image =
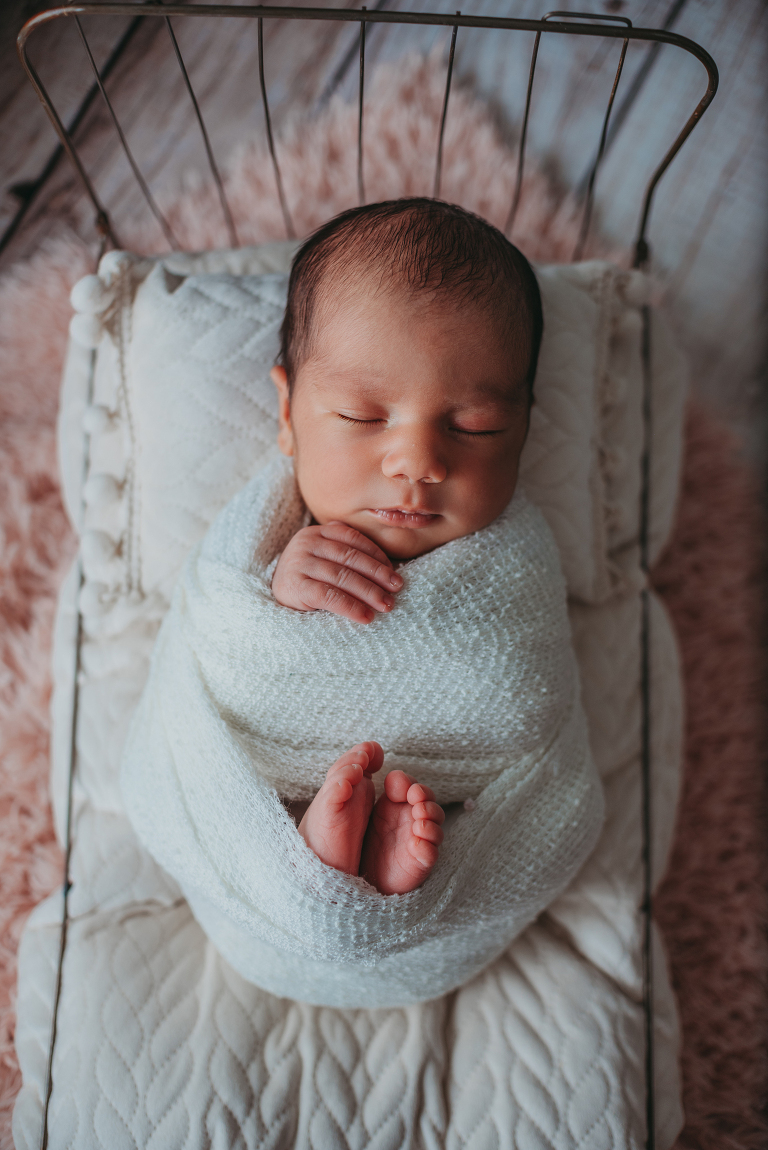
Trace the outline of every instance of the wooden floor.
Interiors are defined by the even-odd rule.
[[[768,40],[768,7],[763,0],[561,0],[562,8],[624,14],[636,25],[661,26],[672,17],[674,31],[696,40],[711,52],[720,68],[721,86],[714,103],[659,186],[650,232],[654,261],[693,362],[695,391],[717,404],[746,439],[750,456],[766,461],[766,288],[768,152],[765,111]],[[189,172],[207,167],[200,135],[163,20],[102,17],[83,20],[99,68],[112,61],[107,86],[144,176],[157,195],[177,189]],[[11,0],[5,5],[0,48],[0,236],[4,236],[0,269],[33,253],[46,238],[67,226],[92,239],[94,215],[66,159],[56,157],[54,134],[16,60],[9,31],[32,9],[29,0]],[[648,47],[630,45],[616,109],[637,77],[645,77],[606,156],[597,188],[597,217],[603,233],[630,247],[647,177],[704,91],[706,76],[699,62],[672,48],[661,49],[648,69]],[[541,43],[528,146],[565,184],[579,185],[594,154],[619,52],[618,44],[552,35]],[[264,130],[258,86],[255,21],[177,17],[174,27],[220,163],[245,135]],[[100,98],[83,107],[93,82],[73,20],[66,18],[35,33],[30,54],[67,124],[79,113],[77,144],[114,221],[146,209]],[[342,24],[266,22],[265,53],[269,98],[277,130],[289,111],[317,109],[335,89],[352,99],[357,93],[356,30]],[[457,41],[456,76],[487,98],[513,139],[524,105],[532,34],[462,29]],[[447,52],[449,33],[444,29],[368,26],[367,68],[414,50]],[[538,0],[468,0],[462,12],[537,17],[546,9]],[[454,11],[444,0],[378,0],[392,9]]]

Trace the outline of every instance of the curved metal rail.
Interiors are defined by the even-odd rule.
[[[105,208],[100,200],[73,143],[29,57],[26,44],[35,29],[60,18],[77,18],[83,15],[160,17],[219,18],[300,20],[357,23],[361,26],[361,61],[364,48],[364,25],[369,24],[404,24],[452,28],[452,49],[459,27],[536,32],[535,54],[541,33],[604,38],[672,45],[694,56],[707,71],[707,88],[648,182],[643,199],[635,242],[634,267],[641,267],[649,257],[647,234],[653,201],[658,183],[713,99],[718,87],[718,70],[710,54],[694,41],[665,29],[637,28],[607,22],[618,18],[584,13],[552,13],[539,20],[469,15],[315,8],[158,3],[90,3],[61,6],[35,15],[22,28],[17,39],[18,55],[39,97],[96,210],[97,227],[118,245]],[[442,146],[450,85],[449,70],[435,173],[435,186],[439,192]],[[269,141],[279,192],[283,193],[272,136],[266,92],[262,89]],[[519,200],[526,135],[523,132],[511,218]],[[597,163],[590,176],[587,204],[589,212],[594,182],[608,130],[606,118]],[[284,194],[279,194],[289,236],[292,230],[288,206]],[[358,171],[362,173],[362,129],[358,135]],[[529,110],[535,60],[533,56],[527,103]],[[619,68],[611,96],[608,118],[620,75]],[[141,186],[146,183],[137,173]],[[452,51],[448,69],[454,61]]]

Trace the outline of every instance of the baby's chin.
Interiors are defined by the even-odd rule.
[[[392,561],[402,562],[417,558],[453,540],[473,533],[478,527],[454,522],[442,515],[436,517],[436,521],[424,526],[402,527],[379,522],[379,517],[368,512],[364,512],[344,521],[363,533],[381,548]]]
[[[378,533],[370,532],[366,534],[382,549],[393,562],[405,562],[419,557],[428,553],[460,536],[456,534],[430,538],[426,532],[420,533],[391,530]]]

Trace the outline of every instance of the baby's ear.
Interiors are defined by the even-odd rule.
[[[270,372],[270,377],[275,385],[279,393],[288,392],[288,386],[287,373],[284,367],[280,365],[274,365]]]
[[[278,407],[279,429],[277,440],[278,446],[282,453],[291,457],[294,453],[293,435],[290,414],[290,396],[287,375],[284,367],[277,365],[271,369],[270,376],[278,391]]]

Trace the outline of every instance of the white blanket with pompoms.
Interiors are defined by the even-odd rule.
[[[540,513],[519,494],[492,525],[401,566],[404,584],[392,612],[364,627],[326,612],[299,613],[276,603],[268,582],[274,560],[307,518],[289,460],[278,459],[260,473],[231,501],[187,561],[156,644],[150,674],[122,759],[122,789],[129,814],[142,842],[183,888],[196,916],[224,957],[246,978],[279,996],[346,1008],[402,1005],[437,997],[465,982],[495,957],[566,887],[597,840],[602,820],[602,792],[589,750],[556,546]],[[378,740],[386,752],[384,770],[400,767],[431,787],[442,805],[472,801],[449,818],[438,864],[423,885],[407,895],[383,896],[366,883],[325,866],[307,847],[281,801],[312,798],[331,764],[355,743]]]

